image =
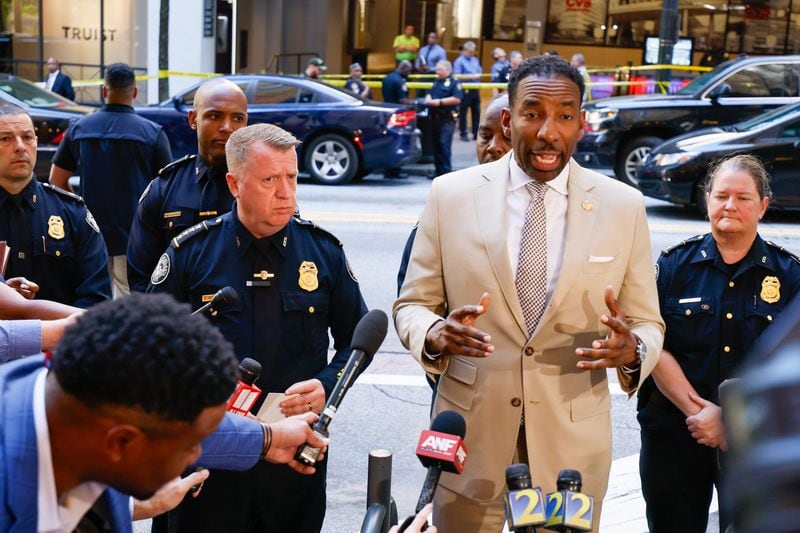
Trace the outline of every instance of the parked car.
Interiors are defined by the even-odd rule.
[[[56,94],[39,87],[27,80],[13,75],[0,74],[0,99],[24,108],[31,115],[38,141],[37,158],[35,173],[40,180],[47,181],[49,175],[51,161],[59,144],[62,139],[71,119],[80,117],[91,112],[93,108],[81,106]]]
[[[789,55],[738,59],[723,63],[713,70],[699,76],[675,94],[646,95],[606,98],[586,104],[586,123],[584,135],[576,150],[575,160],[587,167],[613,168],[617,179],[636,185],[636,170],[650,151],[666,140],[681,134],[713,126],[723,126],[759,115],[767,110],[800,101],[800,55]]]
[[[372,102],[320,82],[302,78],[274,75],[232,75],[225,77],[241,87],[248,99],[248,124],[268,122],[286,129],[303,142],[298,148],[299,165],[318,183],[331,184],[346,183],[356,177],[381,168],[396,168],[416,161],[421,154],[420,133],[416,126],[416,112],[412,107]],[[176,158],[197,151],[196,133],[189,127],[187,116],[199,85],[198,84],[157,105],[136,108],[139,114],[162,125],[170,141],[173,154]]]
[[[755,118],[726,127],[706,129],[677,137],[659,146],[649,153],[637,174],[639,187],[645,195],[686,206],[693,206],[705,213],[705,196],[701,189],[709,164],[723,156],[739,153],[748,153],[759,157],[771,175],[775,206],[785,208],[800,208],[800,103],[782,107]]]

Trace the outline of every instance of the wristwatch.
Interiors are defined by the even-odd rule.
[[[621,368],[622,371],[627,374],[631,374],[639,370],[646,359],[647,351],[647,346],[642,340],[637,337],[637,343],[635,351],[636,361],[630,365],[622,365]]]

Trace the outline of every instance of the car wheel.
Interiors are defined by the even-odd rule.
[[[693,207],[699,214],[703,215],[707,215],[707,210],[706,195],[703,186],[702,181],[695,186],[693,197]]]
[[[327,134],[316,138],[310,142],[305,151],[305,169],[316,182],[330,185],[347,183],[355,177],[359,166],[358,157],[355,149],[351,143],[342,136],[334,134]]]
[[[626,143],[620,152],[615,170],[615,174],[618,179],[635,187],[639,186],[636,176],[636,171],[652,149],[663,142],[662,138],[648,136],[634,139]]]

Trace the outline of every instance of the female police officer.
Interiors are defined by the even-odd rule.
[[[800,262],[796,256],[761,238],[757,232],[757,225],[767,209],[770,197],[769,177],[759,160],[749,155],[738,155],[722,161],[710,170],[705,186],[711,233],[689,239],[664,251],[658,261],[656,270],[661,312],[667,326],[661,358],[650,379],[643,384],[639,394],[639,418],[642,442],[640,472],[650,532],[672,531],[685,533],[705,532],[713,485],[719,485],[721,466],[718,450],[726,450],[718,397],[718,384],[732,376],[755,340],[785,307],[800,288]],[[719,529],[724,530],[729,521],[721,512]]]

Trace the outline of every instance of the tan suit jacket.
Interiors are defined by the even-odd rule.
[[[579,371],[574,350],[608,334],[599,316],[609,313],[604,302],[604,287],[611,285],[635,333],[646,343],[648,356],[635,383],[619,372],[622,388],[631,393],[654,367],[662,345],[664,326],[660,316],[643,196],[633,188],[579,166],[573,159],[570,163],[564,256],[554,291],[534,335],[529,340],[514,282],[516,267],[510,264],[506,247],[507,201],[511,152],[498,161],[452,173],[435,180],[420,220],[405,283],[394,306],[394,321],[401,340],[427,372],[442,373],[433,413],[451,409],[463,415],[467,422],[466,444],[470,452],[462,475],[444,474],[439,484],[478,503],[496,500],[506,490],[504,473],[514,456],[523,405],[525,435],[533,480],[545,493],[553,491],[559,469],[574,468],[583,474],[584,492],[596,498],[595,524],[599,524],[599,508],[606,491],[611,460],[610,396],[605,371]],[[488,312],[477,319],[476,327],[490,334],[496,351],[486,359],[444,355],[434,363],[423,356],[426,331],[439,319],[445,303],[450,310],[469,304],[477,304],[484,291],[492,295]]]

